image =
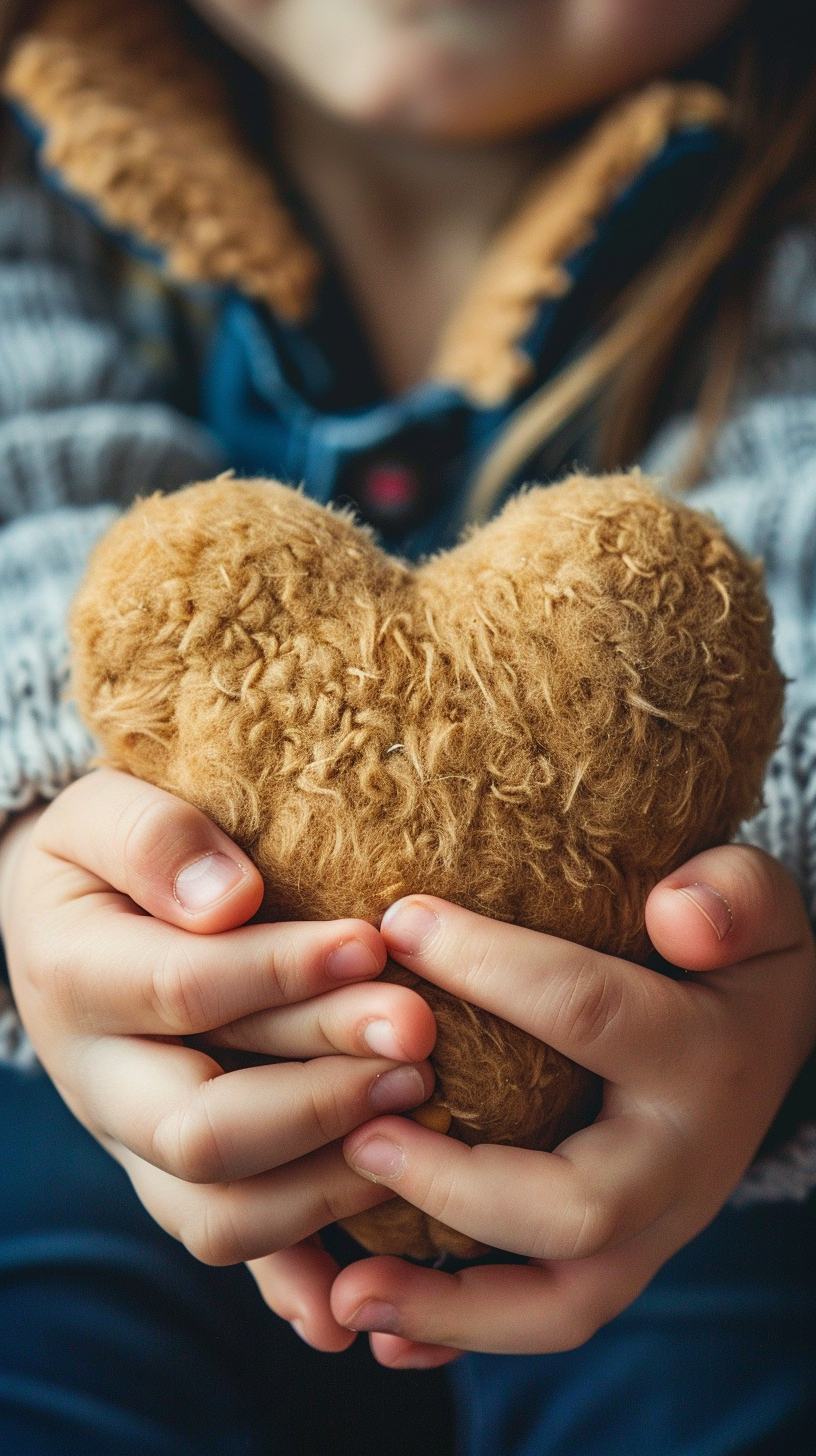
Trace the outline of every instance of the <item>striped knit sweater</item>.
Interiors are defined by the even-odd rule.
[[[27,144],[19,138],[4,148],[0,187],[0,819],[56,794],[87,767],[94,746],[64,694],[67,680],[66,611],[92,544],[133,496],[211,475],[224,464],[216,442],[200,425],[163,402],[165,373],[146,345],[146,330],[128,314],[110,272],[107,245],[98,229],[37,179]],[[750,360],[737,404],[713,451],[708,480],[695,494],[695,503],[718,514],[738,543],[765,560],[768,588],[775,611],[778,656],[790,682],[785,733],[768,773],[764,808],[742,835],[780,858],[794,874],[816,923],[816,235],[804,229],[787,235],[778,246],[755,322]],[[756,1163],[732,1200],[738,1207],[759,1201],[805,1198],[816,1185],[816,1125],[805,1125],[782,1151]],[[0,996],[0,1058],[22,1068],[35,1064],[6,992]],[[689,423],[678,419],[663,429],[644,459],[645,468],[668,473],[681,455]]]

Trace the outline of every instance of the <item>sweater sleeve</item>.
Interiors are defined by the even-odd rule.
[[[816,397],[783,395],[746,402],[723,430],[712,458],[710,480],[687,496],[688,504],[714,513],[741,547],[764,562],[766,588],[774,610],[775,651],[788,682],[783,733],[765,780],[763,808],[741,831],[742,838],[767,850],[792,870],[816,925]],[[670,470],[673,458],[679,458],[684,437],[679,430],[658,442],[645,461],[649,469]]]
[[[788,681],[783,730],[767,772],[760,811],[740,829],[739,839],[762,848],[785,864],[799,884],[813,925],[816,921],[816,240],[809,234],[785,242],[768,290],[765,347],[756,351],[740,403],[716,440],[705,482],[685,497],[692,506],[715,513],[738,545],[764,562],[766,588],[774,611],[775,650]],[[789,1130],[771,1151],[761,1153],[731,1198],[734,1208],[786,1201],[803,1202],[816,1188],[816,1052],[782,1110],[771,1135],[781,1127]],[[644,467],[671,479],[691,443],[691,423],[677,420],[662,431],[643,460]]]
[[[766,587],[773,608],[775,651],[788,681],[784,729],[764,785],[764,806],[741,835],[777,857],[794,873],[816,925],[816,232],[801,227],[785,235],[778,244],[754,320],[749,358],[736,408],[716,439],[703,484],[685,496],[690,505],[715,513],[738,545],[763,561]],[[643,466],[666,477],[668,484],[685,457],[693,434],[690,421],[679,419],[664,427],[648,451]]]
[[[120,510],[136,496],[211,476],[225,465],[220,450],[206,430],[165,403],[173,361],[160,298],[140,302],[136,324],[117,289],[108,246],[91,222],[38,181],[27,142],[10,127],[3,129],[3,154],[0,160],[0,824],[39,799],[49,799],[87,769],[95,747],[66,694],[68,671],[66,615],[92,546]],[[36,1067],[34,1052],[18,1020],[0,965],[0,1063],[23,1069]]]
[[[90,548],[120,508],[139,495],[214,475],[225,464],[216,442],[204,428],[162,400],[173,364],[156,343],[162,303],[154,301],[150,329],[138,330],[123,303],[108,243],[82,214],[43,185],[34,172],[27,143],[11,129],[0,165],[0,822],[40,798],[50,798],[86,768],[94,747],[65,694],[67,674],[66,614]]]
[[[89,549],[114,518],[115,508],[103,505],[89,509],[65,508],[21,519],[0,533],[0,795],[0,823],[13,811],[23,810],[38,798],[50,799],[86,768],[94,748],[91,738],[81,724],[73,704],[65,699],[68,672],[65,621],[68,606],[81,576]]]

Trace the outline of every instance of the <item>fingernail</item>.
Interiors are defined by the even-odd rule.
[[[720,941],[728,934],[733,925],[733,916],[729,904],[721,894],[704,883],[696,882],[691,885],[680,889],[676,892],[694,904],[713,928]]]
[[[371,1300],[362,1305],[346,1323],[346,1327],[357,1332],[377,1332],[393,1334],[401,1334],[402,1320],[400,1312],[393,1306],[385,1302]]]
[[[439,917],[424,905],[414,900],[403,900],[397,902],[386,911],[381,921],[381,929],[393,949],[408,955],[417,955],[426,950],[440,927]]]
[[[239,885],[245,878],[245,872],[239,864],[221,853],[210,853],[187,865],[177,874],[173,889],[174,897],[181,908],[190,913],[197,913],[214,905]]]
[[[366,1026],[363,1035],[367,1045],[375,1054],[391,1060],[405,1060],[405,1050],[400,1042],[392,1025],[386,1020],[374,1020]]]
[[[405,1169],[405,1153],[399,1146],[383,1136],[374,1134],[348,1155],[349,1162],[355,1170],[374,1181],[398,1179]]]
[[[402,1066],[389,1071],[376,1078],[370,1087],[369,1099],[373,1112],[378,1115],[390,1112],[404,1111],[419,1105],[426,1100],[427,1095],[423,1079],[417,1068],[412,1066]]]
[[[379,974],[381,967],[370,948],[359,939],[352,939],[341,943],[328,954],[325,965],[326,972],[332,978],[339,981],[352,981],[370,978]]]
[[[305,1343],[309,1343],[303,1322],[299,1319],[292,1319],[290,1322],[291,1327],[296,1333]]]

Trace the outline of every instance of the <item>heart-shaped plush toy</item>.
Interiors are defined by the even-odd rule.
[[[272,482],[223,479],[138,503],[99,544],[73,611],[74,688],[82,711],[109,761],[198,805],[251,855],[265,879],[265,918],[363,917],[373,922],[400,896],[425,890],[485,914],[643,962],[650,952],[643,907],[652,885],[693,853],[727,839],[754,808],[781,718],[782,678],[772,656],[770,615],[758,567],[734,550],[715,521],[670,501],[637,475],[573,481],[523,494],[457,548],[414,569],[384,554],[349,517]],[[599,1106],[596,1079],[532,1037],[393,966],[385,973],[424,994],[438,1021],[432,1120],[460,1139],[550,1149],[594,1116]],[[347,1222],[368,1249],[423,1257],[477,1254],[481,1247],[397,1199]]]

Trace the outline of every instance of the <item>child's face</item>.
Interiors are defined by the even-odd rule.
[[[744,6],[747,0],[194,0],[196,7],[260,66],[289,75],[328,110],[362,124],[430,137],[488,140],[553,123],[687,60],[713,40]]]

